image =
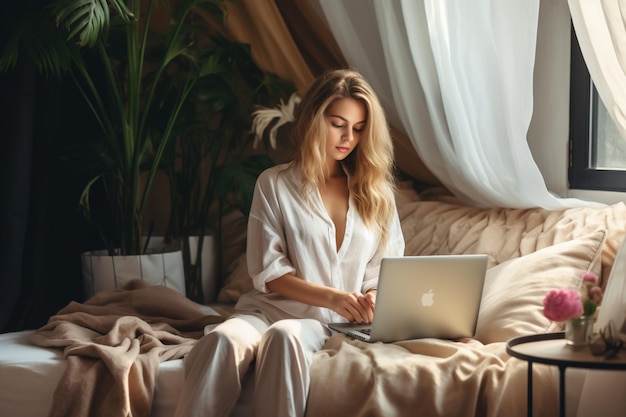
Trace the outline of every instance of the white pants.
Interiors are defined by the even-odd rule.
[[[330,333],[326,326],[314,319],[282,320],[270,324],[258,316],[237,314],[213,328],[200,340],[185,359],[185,380],[174,417],[226,417],[232,412],[241,392],[243,379],[252,363],[256,359],[255,370],[254,415],[258,417],[304,417],[310,381],[309,370],[313,353],[321,349]]]

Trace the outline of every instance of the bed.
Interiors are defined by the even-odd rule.
[[[386,344],[368,344],[335,333],[314,357],[307,416],[526,416],[526,363],[506,355],[505,342],[513,336],[561,330],[557,324],[549,322],[541,313],[543,296],[552,288],[576,287],[583,272],[597,273],[605,286],[615,258],[626,233],[626,206],[622,203],[607,206],[553,210],[467,207],[447,194],[431,189],[418,193],[411,183],[402,183],[396,200],[406,241],[405,255],[484,253],[489,256],[489,265],[475,338],[453,341],[425,339]],[[33,345],[33,330],[0,335],[0,416],[35,417],[48,415],[54,393],[68,365],[61,349]],[[155,366],[154,385],[147,409],[133,415],[172,416],[183,378],[183,350],[169,360],[159,361]],[[225,249],[236,254],[229,263],[229,276],[220,293],[220,306],[185,306],[201,317],[212,317],[193,330],[202,332],[203,327],[223,318],[239,295],[250,288],[241,243],[246,237],[241,237]],[[534,371],[534,410],[536,416],[551,416],[557,413],[557,372],[550,366],[535,366]],[[567,415],[576,415],[585,372],[568,372]],[[250,401],[254,387],[249,378],[233,416],[250,416]]]

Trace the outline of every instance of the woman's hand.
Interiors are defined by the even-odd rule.
[[[373,319],[373,313],[375,302],[376,290],[370,290],[364,295],[358,292],[346,292],[334,288],[322,286],[308,282],[291,274],[287,274],[283,276],[268,282],[267,286],[270,291],[280,294],[288,298],[311,305],[329,308],[348,320],[357,323],[371,323]]]
[[[377,289],[371,289],[366,292],[365,297],[370,303],[372,308],[372,312],[375,308],[376,299],[377,295]]]
[[[351,322],[362,324],[367,323],[371,323],[373,319],[373,312],[375,299],[375,295],[369,294],[370,293],[364,295],[357,292],[337,292],[335,295],[330,308]]]

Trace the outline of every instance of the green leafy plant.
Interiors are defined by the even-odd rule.
[[[171,14],[168,25],[159,36],[154,36],[153,19],[158,6],[156,0],[56,0],[39,12],[18,23],[0,56],[0,71],[7,71],[14,67],[21,52],[30,58],[41,72],[58,76],[69,74],[92,112],[100,128],[99,137],[81,156],[95,172],[85,188],[80,201],[85,216],[94,223],[110,254],[141,254],[147,246],[142,243],[145,210],[155,177],[168,144],[174,140],[174,130],[187,99],[199,81],[220,70],[216,61],[204,55],[204,47],[193,41],[194,25],[189,22],[192,15],[199,12],[209,14],[219,21],[224,20],[225,0],[182,0],[164,10]],[[105,196],[107,221],[96,219],[90,200],[93,188],[98,186]],[[162,111],[162,97],[168,97],[168,113]],[[171,83],[170,73],[181,68],[175,82]],[[147,56],[156,44],[161,53]]]

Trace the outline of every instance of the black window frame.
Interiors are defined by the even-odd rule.
[[[598,97],[580,49],[573,24],[571,30],[570,95],[569,151],[569,162],[568,177],[570,189],[613,191],[626,191],[626,170],[609,170],[590,167],[589,163],[592,151],[592,146],[595,146],[595,126],[597,115],[593,110],[598,105]]]

